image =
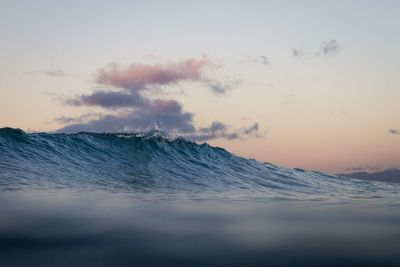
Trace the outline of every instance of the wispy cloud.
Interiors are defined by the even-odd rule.
[[[324,42],[321,52],[322,54],[327,56],[331,55],[336,54],[342,50],[342,49],[339,45],[336,40],[330,40],[332,41]]]
[[[214,133],[224,131],[229,127],[227,125],[223,123],[218,121],[214,121],[209,127],[200,128],[199,131],[199,132],[204,133]]]
[[[83,123],[88,121],[90,120],[97,119],[103,116],[104,115],[100,113],[96,113],[92,112],[94,113],[89,113],[74,117],[70,117],[64,116],[58,117],[52,120],[53,122],[57,122],[63,124],[79,123]]]
[[[214,121],[209,127],[200,128],[196,133],[185,136],[189,139],[195,141],[206,141],[216,139],[226,139],[230,140],[241,139],[251,137],[262,137],[265,135],[261,133],[260,134],[258,122],[248,127],[241,128],[234,130],[230,130],[231,127],[224,123],[218,121]]]
[[[388,129],[388,133],[394,135],[400,135],[400,130],[398,129]]]
[[[304,56],[305,53],[304,52],[302,49],[292,49],[292,55],[295,57],[300,57]]]
[[[32,71],[24,73],[26,75],[40,74],[52,77],[61,77],[65,76],[65,74],[63,70],[57,69],[55,70],[46,70]]]
[[[115,109],[128,107],[130,108],[143,106],[151,100],[146,99],[137,92],[111,91],[96,91],[90,94],[84,94],[76,97],[63,99],[63,102],[68,105],[77,106],[97,106],[110,109]]]
[[[261,64],[267,67],[268,67],[271,65],[270,60],[267,56],[260,55],[262,56],[254,57],[249,57],[247,58],[247,62],[259,64]]]
[[[331,56],[337,54],[343,50],[339,43],[334,39],[322,43],[321,49],[308,51],[301,48],[294,48],[291,53],[293,57],[300,58],[313,58],[321,56]]]
[[[241,83],[241,81],[237,79],[226,79],[222,81],[214,80],[210,80],[205,82],[209,85],[208,86],[212,92],[218,95],[222,95],[236,87]]]
[[[270,67],[271,66],[271,62],[269,57],[262,55],[258,56],[249,56],[241,58],[236,61],[237,63],[248,64],[246,63],[258,64],[262,65],[266,67]]]
[[[181,81],[198,81],[203,79],[203,75],[205,68],[211,66],[212,62],[206,58],[200,59],[188,59],[173,63],[160,65],[133,64],[127,67],[124,67],[116,63],[110,63],[107,67],[99,69],[96,75],[96,82],[103,85],[110,85],[117,88],[122,88],[131,91],[135,91],[147,89],[150,86],[158,86],[175,84]]]

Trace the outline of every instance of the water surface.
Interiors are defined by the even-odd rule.
[[[399,185],[387,183],[371,182],[298,169],[290,169],[235,156],[224,149],[193,143],[180,138],[171,138],[159,132],[120,134],[90,133],[68,134],[26,133],[17,129],[1,128],[0,136],[0,266],[400,266],[400,238]]]

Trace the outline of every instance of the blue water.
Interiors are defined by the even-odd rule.
[[[154,130],[143,133],[87,133],[69,134],[27,133],[19,129],[1,128],[0,136],[0,266],[400,266],[400,257],[397,250],[400,245],[399,185],[359,180],[319,172],[286,168],[237,156],[223,149],[205,144],[198,144]]]
[[[0,133],[0,191],[17,190],[27,191],[38,190],[60,190],[91,191],[95,190],[122,193],[130,193],[133,197],[136,193],[179,194],[220,195],[235,197],[257,196],[262,197],[303,198],[362,197],[387,197],[399,194],[399,187],[391,184],[365,181],[316,172],[279,167],[274,165],[236,156],[223,149],[205,144],[200,145],[180,138],[172,138],[158,131],[152,131],[145,133],[88,133],[66,134],[26,133],[19,129],[1,128]]]

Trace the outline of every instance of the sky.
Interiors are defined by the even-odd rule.
[[[144,130],[155,125],[171,134],[183,136],[194,141],[222,147],[238,155],[289,167],[297,167],[336,173],[379,170],[400,166],[400,15],[400,1],[145,1],[43,1],[0,0],[0,127],[12,127],[34,132],[123,131]]]

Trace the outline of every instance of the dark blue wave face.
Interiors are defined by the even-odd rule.
[[[144,133],[89,133],[67,134],[26,133],[19,129],[1,128],[0,133],[0,187],[3,191],[12,190],[79,190],[120,192],[182,194],[207,194],[212,195],[304,198],[313,197],[378,197],[384,195],[391,195],[398,192],[398,187],[388,184],[369,182],[298,169],[290,169],[235,156],[222,148],[212,147],[206,144],[199,145],[180,138],[170,138],[157,130]]]

